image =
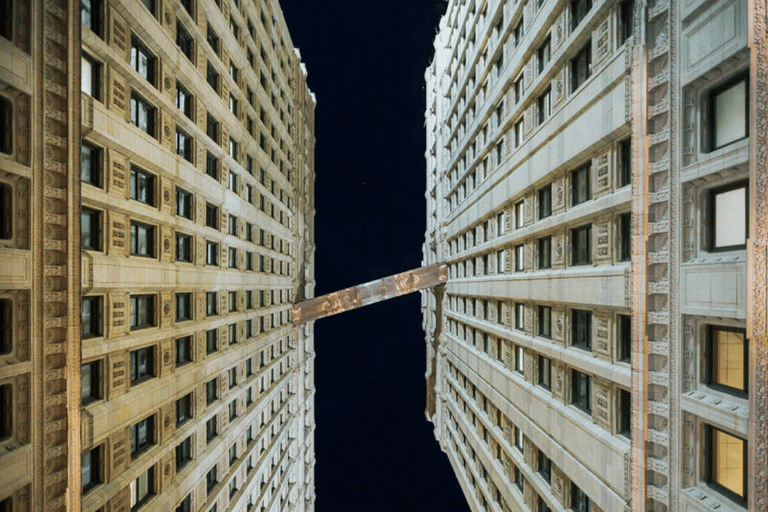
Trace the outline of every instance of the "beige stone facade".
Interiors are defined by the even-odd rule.
[[[307,71],[293,46],[277,0],[49,0],[3,2],[3,31],[0,35],[0,104],[2,108],[0,268],[0,322],[2,326],[0,510],[75,510],[111,512],[135,510],[314,510],[313,326],[293,327],[289,317],[291,303],[314,295],[314,96],[306,86]]]
[[[427,226],[423,263],[448,262],[451,276],[445,286],[422,294],[427,348],[427,415],[473,510],[515,511],[522,510],[762,510],[766,507],[765,224],[760,208],[765,201],[765,3],[742,0],[629,2],[625,1],[451,0],[435,41],[435,56],[427,71]]]

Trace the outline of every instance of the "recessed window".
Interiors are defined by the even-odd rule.
[[[177,445],[175,449],[176,471],[180,471],[184,466],[192,460],[191,449],[191,436],[189,436],[178,445]]]
[[[131,459],[135,459],[142,452],[155,443],[154,438],[154,416],[150,416],[130,426],[131,444]]]
[[[80,11],[81,15],[81,22],[83,26],[89,29],[101,37],[102,25],[102,16],[101,12],[102,6],[101,0],[81,0],[81,7]]]
[[[192,220],[192,205],[193,197],[192,193],[186,191],[182,189],[177,187],[176,190],[176,215],[187,219]]]
[[[576,370],[572,370],[571,375],[571,382],[572,388],[571,403],[588,414],[591,414],[591,378],[590,376]]]
[[[150,257],[155,257],[155,227],[153,226],[133,221],[131,221],[130,229],[131,243],[130,249],[131,251],[131,255]]]
[[[234,159],[237,160],[238,150],[238,142],[236,141],[231,137],[230,136],[229,143],[229,156]]]
[[[708,363],[708,383],[711,387],[732,393],[746,398],[748,389],[748,346],[744,329],[731,328],[713,325],[708,327],[708,350],[706,358]]]
[[[217,400],[218,400],[218,379],[212,379],[206,383],[206,401],[207,405],[209,405]]]
[[[218,206],[214,205],[210,203],[206,203],[206,226],[215,229],[219,229],[219,223],[220,219],[219,210]]]
[[[551,115],[551,87],[547,87],[544,91],[538,98],[538,123],[539,125],[543,124],[546,119]]]
[[[83,52],[81,60],[81,91],[97,100],[101,99],[100,88],[101,64]]]
[[[513,37],[515,48],[520,44],[522,39],[524,35],[524,19],[522,15],[517,24],[514,26],[512,35]]]
[[[192,237],[189,235],[176,232],[176,261],[181,262],[192,262]]]
[[[191,492],[181,501],[175,510],[175,512],[192,512],[192,507]],[[188,3],[191,0],[187,0]],[[190,440],[190,438],[187,439]]]
[[[177,18],[176,25],[176,43],[182,53],[192,62],[194,58],[194,52],[193,39],[186,30],[179,20]]]
[[[88,296],[82,298],[81,305],[81,338],[86,339],[101,336],[102,332],[102,297],[98,296]]]
[[[131,94],[131,111],[130,122],[152,137],[156,136],[155,135],[156,108],[150,104],[147,100],[136,94]]]
[[[137,510],[147,502],[148,502],[155,493],[155,483],[154,466],[153,466],[143,473],[135,480],[130,483],[130,495],[131,511],[133,512]]]
[[[538,376],[538,385],[539,385],[548,390],[551,389],[551,360],[548,358],[539,355]]]
[[[206,265],[219,266],[219,244],[211,241],[207,241],[206,246]]]
[[[551,311],[552,311],[550,306],[539,306],[538,311],[538,316],[539,326],[538,332],[539,336],[546,338],[551,338]]]
[[[571,230],[572,258],[571,265],[582,265],[591,263],[591,225],[587,225]]]
[[[209,114],[207,116],[206,133],[212,140],[218,144],[219,142],[220,127],[219,122]]]
[[[220,77],[214,66],[209,62],[207,66],[206,81],[214,91],[218,93]]]
[[[571,61],[571,91],[574,92],[591,76],[591,42],[590,40]]]
[[[101,187],[101,181],[102,172],[101,168],[102,150],[84,141],[81,145],[81,181],[93,185],[97,187]]]
[[[5,240],[10,240],[13,236],[13,220],[14,216],[13,209],[13,191],[12,187],[5,183],[0,182],[0,239]]]
[[[0,127],[2,127],[2,133],[0,133],[0,152],[11,155],[13,152],[13,104],[9,99],[3,96],[0,96]]]
[[[521,117],[514,125],[514,136],[515,148],[521,146],[524,141],[524,121]]]
[[[153,346],[139,349],[130,352],[130,374],[131,384],[134,385],[155,376],[154,365],[154,355],[155,349]]]
[[[155,303],[155,295],[131,295],[131,330],[136,330],[151,327],[155,325],[155,315],[154,311]]]
[[[230,112],[236,116],[238,116],[239,108],[238,110],[239,103],[237,99],[231,94],[230,95],[229,102],[229,106]]]
[[[229,337],[229,341],[230,345],[238,343],[238,337],[237,328],[236,324],[230,324],[228,327]]]
[[[99,251],[101,250],[101,212],[83,207],[81,210],[81,249]]]
[[[715,88],[708,94],[709,130],[709,142],[710,150],[715,150],[742,139],[748,136],[748,128],[749,118],[748,114],[749,82],[748,75],[743,74]]]
[[[212,329],[207,331],[206,332],[206,354],[210,354],[218,350],[218,329]]]
[[[192,336],[186,336],[181,338],[177,338],[175,343],[176,361],[176,368],[192,362]]]
[[[574,206],[584,202],[591,198],[590,184],[591,164],[587,163],[581,167],[571,172],[572,200],[572,206]]]
[[[192,120],[194,116],[193,101],[193,97],[189,91],[179,82],[177,80],[176,87],[176,107],[188,118]]]
[[[0,385],[0,413],[0,441],[9,438],[13,433],[14,404],[13,401],[13,388],[9,383],[4,385]]]
[[[524,323],[524,316],[525,310],[524,303],[515,303],[515,329],[523,331],[525,326]]]
[[[538,193],[539,205],[539,219],[543,219],[552,215],[552,188],[551,184],[549,184],[539,189]]]
[[[176,293],[176,321],[186,321],[192,319],[192,293]]]
[[[748,457],[746,441],[712,426],[706,426],[706,440],[707,444],[706,457],[707,478],[710,485],[730,498],[746,506],[748,481],[747,470]]]
[[[619,361],[627,362],[631,362],[631,346],[632,342],[631,323],[631,315],[617,315],[617,333],[618,357]]]
[[[580,310],[572,310],[571,323],[572,332],[571,333],[571,344],[575,347],[591,351],[591,326],[592,314],[590,311]]]
[[[218,54],[219,50],[219,43],[220,41],[218,36],[210,24],[207,25],[206,39],[213,51]]]
[[[571,31],[573,32],[576,28],[587,15],[592,6],[592,0],[572,0],[570,5],[571,9]]]
[[[7,298],[0,298],[0,355],[10,354],[13,350],[13,302]]]
[[[176,400],[176,423],[177,427],[183,425],[187,421],[192,418],[192,394],[190,393]]]
[[[230,170],[228,177],[228,186],[229,190],[235,193],[238,193],[238,174]]]
[[[619,395],[618,400],[618,434],[631,439],[631,394],[628,390],[619,389],[618,392]]]
[[[147,171],[132,166],[130,174],[130,198],[154,207],[155,201],[155,176]]]
[[[85,494],[97,486],[102,483],[101,470],[101,446],[85,451],[81,457],[81,475],[82,493]]]
[[[618,20],[618,42],[621,46],[633,33],[634,17],[634,0],[621,0],[618,5],[619,9]]]
[[[206,292],[206,312],[207,316],[215,316],[219,314],[219,303],[218,292]]]
[[[95,361],[86,363],[81,366],[81,404],[85,405],[94,401],[101,399],[102,395],[101,390],[101,383],[102,379],[101,370],[101,365],[100,361]]]
[[[155,15],[156,11],[156,9],[155,0],[140,0],[143,5],[149,10],[149,12]]]
[[[591,512],[592,510],[591,501],[587,495],[577,486],[572,482],[571,485],[571,510],[574,512]]]
[[[519,103],[522,99],[525,92],[524,82],[524,78],[522,74],[518,78],[514,83],[515,99],[515,104]]]
[[[538,269],[547,269],[551,268],[551,236],[547,236],[539,239],[538,242]]]
[[[212,154],[213,153],[208,152],[206,156],[206,174],[214,179],[218,182],[219,176],[219,159]]]
[[[515,205],[515,221],[516,219],[515,226],[516,228],[520,228],[524,227],[525,223],[524,212],[524,200],[519,200]]]
[[[627,138],[619,142],[618,147],[618,164],[619,174],[618,178],[620,188],[631,184],[631,177],[632,173],[631,168],[631,138]]]
[[[539,74],[543,72],[550,60],[551,56],[551,51],[550,38],[548,35],[543,44],[539,48],[537,52],[538,58],[538,72]]]
[[[206,474],[206,482],[207,492],[209,495],[218,483],[217,474],[217,467],[213,466],[211,470]]]
[[[131,67],[141,76],[146,80],[153,85],[155,85],[155,76],[156,58],[135,36],[132,41],[130,61]]]
[[[710,250],[714,252],[720,251],[745,249],[748,232],[748,185],[747,181],[742,181],[709,191],[709,205],[710,221],[709,226]]]
[[[514,251],[515,255],[515,271],[519,272],[524,271],[524,260],[525,248],[524,244],[520,244],[515,247]]]
[[[228,249],[228,268],[233,269],[234,269],[238,268],[237,261],[237,249],[232,247],[231,247],[229,248]]]
[[[176,154],[180,156],[186,160],[192,163],[193,155],[193,140],[192,136],[177,127],[176,134]]]

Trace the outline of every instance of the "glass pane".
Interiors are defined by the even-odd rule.
[[[745,354],[745,342],[743,333],[737,332],[718,330],[714,330],[713,335],[713,371],[712,382],[741,390],[745,390],[745,362],[744,358]]]
[[[93,83],[93,79],[92,72],[93,74],[92,63],[87,58],[83,58],[81,66],[81,90],[89,95],[93,95],[92,85]]]
[[[746,136],[746,81],[743,80],[728,89],[717,94],[714,99],[714,111],[715,137],[714,144],[716,148],[740,139]]]
[[[713,441],[712,480],[716,483],[740,496],[744,497],[744,471],[746,462],[744,459],[744,441],[719,430],[713,429],[712,432]]]
[[[740,188],[716,194],[715,198],[714,227],[715,231],[714,236],[715,247],[726,247],[740,245],[744,245],[746,241],[746,187]]]
[[[81,371],[81,398],[84,399],[90,398],[92,395],[91,383],[92,381],[91,374],[92,364],[87,364],[82,366]]]

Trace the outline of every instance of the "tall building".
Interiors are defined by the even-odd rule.
[[[314,295],[314,96],[307,87],[307,75],[276,0],[3,0],[0,27],[0,345],[0,510],[5,511],[309,511],[314,509],[313,337],[311,326],[293,327],[288,316],[291,303]]]
[[[427,211],[424,264],[445,261],[450,269],[447,285],[422,294],[427,347],[427,414],[473,511],[765,510],[768,506],[766,282],[767,203],[766,94],[768,67],[766,2],[742,0],[638,1],[450,0],[435,40],[435,57],[426,71]]]

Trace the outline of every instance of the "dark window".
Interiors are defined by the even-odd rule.
[[[92,362],[86,363],[81,366],[81,402],[84,405],[101,398],[101,364],[98,360]]]
[[[634,4],[634,0],[622,0],[619,2],[618,31],[619,44],[623,44],[633,33],[634,19],[633,21]]]
[[[235,344],[238,342],[238,338],[237,333],[236,324],[230,324],[229,327],[229,343],[231,344]]]
[[[219,51],[219,37],[215,32],[210,24],[208,24],[207,29],[207,33],[206,37],[209,44],[214,51],[217,55]]]
[[[548,358],[539,355],[538,378],[538,384],[548,390],[551,389],[551,360]]]
[[[132,504],[131,511],[133,512],[137,510],[147,502],[155,493],[154,486],[155,485],[154,466],[151,466],[146,472],[141,474],[136,480],[131,483],[130,487],[130,499]]]
[[[102,24],[101,5],[101,0],[81,0],[81,22],[83,26],[88,28],[101,37]],[[7,2],[9,8],[12,4],[12,2]]]
[[[191,254],[192,246],[192,236],[181,233],[176,233],[176,261],[183,262],[191,262],[192,260]]]
[[[631,213],[626,213],[618,216],[618,250],[619,261],[631,261]]]
[[[130,174],[130,198],[152,206],[155,204],[155,176],[141,169],[132,166]]]
[[[89,297],[83,297],[81,303],[81,338],[86,339],[100,336],[102,332],[102,298],[99,296],[91,296]]]
[[[515,271],[524,271],[524,258],[525,248],[524,244],[520,244],[515,247]]]
[[[214,205],[210,203],[207,203],[206,208],[206,226],[215,229],[219,229],[219,223],[220,219],[219,210],[218,206]]]
[[[193,97],[178,81],[176,84],[176,106],[184,115],[190,119],[193,119],[194,115],[193,104]]]
[[[546,269],[551,268],[551,237],[550,236],[546,237],[538,239],[538,269]]]
[[[213,316],[218,315],[218,292],[206,292],[206,310],[207,316]]]
[[[186,160],[192,163],[193,155],[193,139],[190,135],[183,131],[177,128],[176,133],[176,154],[180,156]]]
[[[0,440],[9,438],[13,432],[13,419],[14,413],[13,392],[12,387],[9,383],[4,385],[0,385]]]
[[[215,466],[206,474],[206,484],[207,492],[209,495],[218,483],[217,474],[217,467]]]
[[[522,74],[514,83],[515,99],[516,104],[521,101],[525,91],[524,82]]]
[[[206,158],[206,174],[218,181],[219,177],[219,159],[212,154],[213,153],[208,152]]]
[[[149,416],[149,417],[132,425],[130,428],[131,442],[131,458],[133,459],[150,446],[154,444],[154,416]]]
[[[130,352],[130,374],[131,384],[134,385],[154,376],[154,347],[147,347],[136,350]]]
[[[192,319],[192,293],[176,293],[176,321],[184,321]]]
[[[212,87],[214,91],[218,93],[219,85],[219,74],[209,61],[207,67],[206,80],[208,84]]]
[[[102,153],[100,149],[88,143],[83,142],[81,145],[81,161],[80,165],[81,169],[81,181],[101,188],[101,157]]]
[[[543,124],[546,119],[550,116],[551,112],[551,88],[547,87],[543,93],[539,96],[538,101],[538,123]]]
[[[708,344],[707,359],[708,374],[707,383],[712,387],[746,398],[748,389],[748,345],[744,329],[732,328],[721,326],[708,326]]]
[[[631,394],[628,390],[619,389],[618,406],[618,422],[619,434],[628,438],[631,438]]]
[[[590,183],[591,165],[589,163],[571,172],[572,199],[572,205],[574,206],[591,199]]]
[[[154,86],[155,84],[155,75],[156,59],[143,44],[134,37],[132,39],[131,54],[130,59],[131,67],[141,76]]]
[[[538,73],[542,73],[546,66],[550,62],[551,52],[550,37],[548,36],[538,50]]]
[[[618,148],[619,170],[619,187],[623,187],[631,184],[631,139],[627,138],[619,142]]]
[[[131,111],[130,122],[152,137],[155,137],[155,125],[156,109],[149,103],[141,97],[135,94],[132,94],[131,99]]]
[[[711,426],[707,426],[706,439],[707,444],[706,455],[707,459],[706,463],[707,479],[710,485],[730,498],[746,506],[748,478],[747,471],[748,459],[747,442],[744,440]]]
[[[539,326],[538,332],[539,336],[546,338],[551,338],[551,306],[539,306],[538,311],[538,316]]]
[[[81,249],[99,251],[101,250],[101,212],[85,208],[81,208]]]
[[[193,0],[181,0],[181,3],[184,8],[191,16],[194,15],[194,7]]]
[[[550,184],[538,190],[539,208],[539,219],[542,219],[552,215],[552,188],[551,184]]]
[[[235,248],[230,247],[229,249],[228,247],[228,268],[237,268],[237,249]]]
[[[219,143],[219,132],[220,134],[219,122],[209,114],[207,116],[206,133],[214,142]]]
[[[2,132],[0,135],[0,152],[7,154],[13,154],[13,105],[10,100],[0,95],[0,127],[2,127]]]
[[[144,5],[154,16],[156,11],[155,1],[153,0],[140,0],[143,5]]]
[[[524,330],[524,316],[525,308],[524,303],[515,303],[515,328],[518,330]]]
[[[131,298],[131,330],[135,330],[150,327],[155,325],[154,311],[155,295],[133,295]]]
[[[182,189],[177,187],[176,190],[176,215],[180,216],[187,219],[192,220],[192,207],[193,197],[192,193],[186,191]]]
[[[219,244],[211,241],[207,241],[206,250],[206,265],[212,265],[217,266],[219,263]]]
[[[518,147],[523,144],[524,140],[524,121],[522,117],[515,123],[514,127],[515,147]]]
[[[192,62],[194,58],[193,47],[193,39],[186,30],[177,18],[176,27],[176,43],[182,53]]]
[[[176,512],[192,512],[192,508],[191,493],[190,493],[180,502],[175,511]],[[187,3],[191,2],[191,0],[186,0]],[[189,441],[189,437],[188,439],[183,442]]]
[[[83,453],[81,457],[81,475],[82,493],[85,494],[95,487],[102,483],[101,472],[101,447],[96,447]]]
[[[709,192],[709,227],[710,249],[712,252],[743,249],[747,246],[746,241],[748,234],[748,204],[749,190],[747,181],[742,181],[714,189]]]
[[[206,405],[209,405],[218,399],[218,389],[219,391],[218,379],[215,378],[206,382]]]
[[[0,355],[8,354],[12,352],[13,348],[13,303],[10,299],[4,298],[0,298]]]
[[[177,472],[185,466],[189,462],[192,460],[191,451],[191,437],[187,437],[186,439],[176,446],[175,450],[176,460],[176,470]]]
[[[578,310],[572,310],[572,315],[571,319],[572,323],[572,337],[571,344],[576,347],[591,351],[591,324],[592,314],[590,311]]]
[[[581,265],[591,263],[591,225],[587,225],[571,230],[572,256],[572,265]]]
[[[709,134],[709,146],[712,151],[749,136],[749,118],[748,114],[749,102],[749,78],[747,74],[743,74],[715,88],[708,94]]]
[[[631,361],[631,346],[632,342],[631,323],[631,315],[617,315],[617,325],[618,333],[617,331],[618,343],[618,360],[627,362]]]
[[[571,61],[571,89],[574,93],[591,75],[591,42],[588,42]]]
[[[238,219],[235,215],[230,215],[228,221],[228,231],[230,235],[237,236],[237,227]]]
[[[591,505],[591,501],[585,493],[577,486],[573,483],[571,483],[571,509],[575,512],[591,512],[592,508]]]
[[[519,45],[524,35],[524,19],[521,15],[520,19],[513,29],[513,34],[515,48]]]
[[[212,329],[207,331],[206,332],[206,353],[210,354],[216,351],[218,346],[218,329]]]
[[[591,377],[576,370],[572,370],[571,378],[572,376],[572,390],[571,403],[588,414],[591,414]]]
[[[591,0],[571,0],[571,31],[574,31],[576,28],[587,15],[592,6]]]
[[[551,460],[545,455],[543,451],[538,450],[538,471],[542,476],[548,484],[550,482],[551,474]]]
[[[151,257],[155,257],[155,228],[156,227],[132,221],[130,226],[131,246],[131,255]]]
[[[176,367],[179,367],[191,362],[192,362],[192,337],[190,336],[180,338],[176,339]]]

